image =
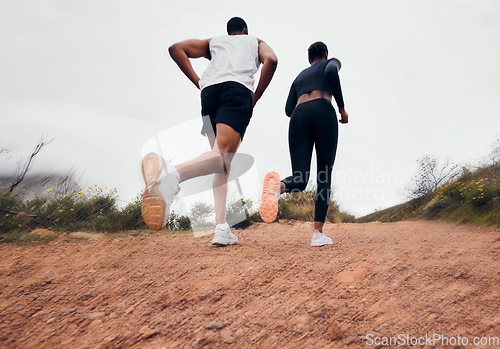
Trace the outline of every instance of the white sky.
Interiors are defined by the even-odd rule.
[[[266,41],[279,57],[278,69],[270,86],[257,106],[240,151],[255,157],[255,168],[261,176],[272,168],[284,177],[291,173],[287,139],[288,118],[284,114],[284,105],[291,82],[300,71],[307,67],[307,46],[320,39],[328,45],[330,55],[342,60],[341,81],[350,123],[341,127],[334,177],[336,195],[342,208],[358,216],[404,201],[403,189],[416,170],[416,158],[429,154],[459,162],[470,162],[488,153],[495,138],[500,136],[500,0],[441,1],[361,0],[303,2],[295,1],[152,1],[92,0],[14,1],[0,0],[0,147],[12,150],[8,156],[0,155],[0,173],[12,173],[19,157],[28,155],[42,134],[55,139],[36,159],[32,170],[65,172],[74,165],[78,173],[84,172],[85,183],[117,188],[122,202],[131,201],[143,188],[140,167],[142,145],[149,139],[165,130],[200,117],[199,92],[182,74],[166,52],[169,45],[188,38],[207,38],[225,34],[226,21],[233,16],[244,17],[249,27],[250,34]],[[185,142],[171,152],[187,148],[196,154],[200,136],[197,130],[186,131]],[[207,61],[193,62],[200,75]]]

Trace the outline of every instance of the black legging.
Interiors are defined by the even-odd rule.
[[[293,110],[289,126],[289,148],[291,159],[293,175],[282,180],[286,187],[285,192],[293,192],[302,191],[306,188],[309,178],[313,145],[315,145],[317,161],[317,188],[315,202],[315,221],[324,222],[328,208],[330,196],[332,170],[337,148],[338,134],[338,124],[334,108],[328,100],[321,98],[300,104]]]

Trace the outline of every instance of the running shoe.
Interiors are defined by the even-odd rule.
[[[280,193],[280,178],[278,173],[274,172],[270,172],[265,175],[261,200],[259,209],[259,213],[265,223],[272,223],[276,218],[278,211],[278,200]]]
[[[226,223],[222,223],[224,224],[218,224],[216,227],[214,236],[212,241],[212,245],[220,246],[224,246],[238,244],[238,238],[232,233],[230,228],[228,224]]]
[[[170,163],[165,161],[156,153],[149,153],[143,158],[142,165],[142,171],[144,180],[146,184],[142,199],[141,213],[144,221],[149,228],[157,231],[165,228],[169,217],[170,207],[175,195],[179,192],[179,173]]]
[[[320,232],[316,230],[314,230],[313,233],[311,244],[312,247],[316,247],[333,244],[333,243],[332,239],[328,237],[323,233]]]

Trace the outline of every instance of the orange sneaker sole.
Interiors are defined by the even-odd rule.
[[[161,230],[165,227],[164,220],[165,213],[166,207],[166,203],[160,198],[149,196],[149,193],[145,193],[143,197],[141,209],[141,213],[144,221],[149,229],[157,231]]]
[[[146,187],[142,196],[141,213],[144,221],[149,229],[157,231],[162,229],[166,226],[165,217],[166,204],[161,195],[155,186],[160,175],[161,171],[161,160],[157,154],[153,153],[149,153],[144,158],[142,164],[142,172]]]
[[[278,189],[279,191],[280,181],[279,174],[275,172],[270,172],[265,175],[261,200],[259,209],[259,213],[265,223],[272,223],[276,218],[278,211],[278,199],[276,195]]]

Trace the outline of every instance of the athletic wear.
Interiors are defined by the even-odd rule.
[[[338,73],[342,64],[337,58],[320,61],[303,70],[296,78],[292,84],[285,107],[286,114],[291,117],[289,128],[289,147],[292,165],[293,175],[282,180],[286,187],[285,192],[302,191],[306,188],[309,178],[313,145],[316,149],[317,165],[317,188],[315,202],[315,221],[324,222],[328,208],[330,198],[331,176],[336,153],[338,137],[338,124],[334,108],[328,100],[321,98],[308,101],[297,105],[298,98],[302,95],[317,90],[325,91],[334,96],[339,109],[344,108],[344,103]]]
[[[259,210],[259,213],[265,223],[272,223],[276,218],[278,211],[278,200],[280,193],[280,181],[279,174],[275,172],[270,172],[266,174],[264,179],[263,188]]]
[[[149,153],[143,158],[142,167],[143,176],[146,184],[146,187],[143,193],[143,197],[141,209],[142,216],[147,226],[153,230],[160,230],[165,228],[169,217],[170,207],[174,197],[180,190],[179,184],[180,178],[178,171],[170,163],[165,161],[156,153]]]
[[[252,94],[254,90],[254,76],[258,71],[260,63],[258,48],[258,39],[246,35],[228,35],[211,39],[210,44],[211,61],[200,79],[201,96],[203,123],[202,134],[216,133],[216,123],[227,124],[240,134],[242,140],[252,115],[253,109]]]
[[[330,245],[334,243],[333,242],[332,239],[328,237],[323,233],[320,232],[316,230],[314,230],[311,242],[311,246],[313,247],[317,247],[326,245]]]
[[[222,223],[224,224],[218,224],[216,227],[214,235],[212,242],[212,245],[220,246],[224,246],[236,244],[238,243],[238,238],[232,233],[230,228],[228,224],[226,223]]]
[[[320,61],[303,70],[296,78],[292,84],[289,93],[285,108],[286,115],[290,117],[297,104],[297,100],[302,94],[309,93],[315,90],[325,91],[334,96],[339,109],[344,107],[344,103],[338,73],[341,66],[340,60],[333,58],[332,59]]]
[[[211,133],[216,133],[216,124],[221,123],[226,124],[233,128],[235,131],[239,132],[242,140],[253,113],[252,96],[250,91],[242,85],[236,82],[225,82],[219,84],[207,87],[201,91],[201,98],[203,121],[203,127],[201,133],[205,135]]]
[[[212,38],[209,43],[210,51],[210,63],[200,79],[200,86],[201,90],[209,86],[228,81],[238,82],[253,92],[254,90],[254,76],[258,71],[260,63],[258,48],[258,40],[254,37],[246,35],[228,35]]]
[[[306,188],[309,178],[313,145],[316,149],[317,165],[317,188],[315,202],[315,221],[324,222],[326,215],[330,198],[331,176],[336,153],[338,136],[338,124],[334,108],[328,100],[321,98],[312,100],[299,104],[294,110],[291,117],[289,127],[289,146],[293,175],[282,180],[286,186],[285,192],[293,192],[302,191]]]

